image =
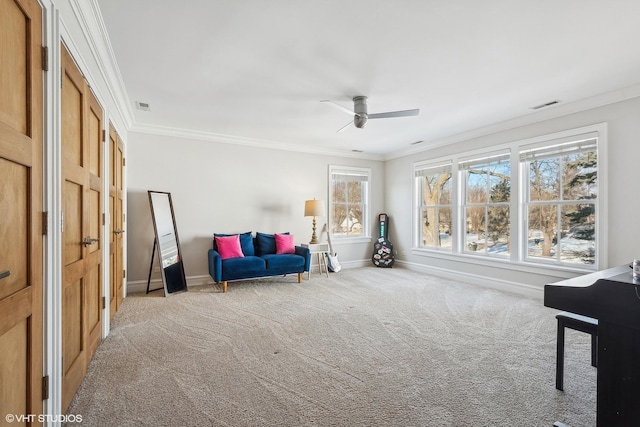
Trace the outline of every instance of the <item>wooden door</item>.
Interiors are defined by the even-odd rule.
[[[124,224],[123,201],[123,175],[124,165],[123,144],[114,127],[110,124],[109,133],[110,175],[109,202],[110,206],[110,294],[110,318],[112,318],[121,305],[123,298],[124,268],[123,255]]]
[[[43,144],[42,113],[43,103],[41,39],[42,12],[37,0],[0,0],[0,415],[0,424],[5,426],[5,414],[42,414],[42,394],[43,314],[42,295],[43,290],[42,179]]]
[[[62,132],[62,176],[63,219],[62,234],[63,245],[62,340],[62,412],[66,410],[84,376],[88,363],[100,342],[102,334],[102,236],[103,214],[102,202],[103,174],[103,113],[101,108],[67,50],[62,46],[61,128]]]

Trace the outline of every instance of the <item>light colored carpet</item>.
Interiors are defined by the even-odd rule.
[[[294,276],[230,283],[226,295],[216,285],[193,287],[187,292],[166,298],[156,295],[130,295],[115,317],[110,335],[99,347],[86,376],[67,413],[83,415],[83,425],[122,426],[550,426],[558,419],[575,427],[595,425],[596,401],[596,369],[590,366],[590,336],[568,329],[565,368],[565,393],[555,389],[556,311],[544,307],[540,301],[400,269],[367,268],[344,270],[327,278],[316,275],[298,285]]]

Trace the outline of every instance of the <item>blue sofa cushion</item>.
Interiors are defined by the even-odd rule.
[[[305,258],[301,256],[293,254],[268,254],[260,257],[265,260],[267,269],[278,269],[296,271],[302,271],[305,266]]]
[[[261,256],[269,254],[275,254],[276,250],[275,235],[257,232],[256,235],[256,255]],[[289,232],[281,233],[282,234],[289,234]]]
[[[244,233],[237,233],[240,237],[240,242],[242,253],[246,256],[255,256],[254,244],[252,235],[252,231]],[[215,236],[222,237],[226,237],[236,235],[234,234],[227,234],[215,233],[214,236],[213,248],[217,251],[217,246],[215,240]]]
[[[259,276],[266,268],[266,263],[264,259],[254,256],[246,256],[242,258],[230,258],[222,261],[222,280],[230,280],[250,277]]]

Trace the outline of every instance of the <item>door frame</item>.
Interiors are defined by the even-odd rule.
[[[67,49],[78,63],[79,68],[84,72],[83,63],[76,58],[82,58],[73,42],[66,42],[71,39],[63,30],[57,11],[49,2],[43,9],[43,45],[48,47],[49,69],[45,76],[43,97],[45,124],[44,130],[45,148],[43,195],[44,210],[48,212],[47,219],[48,233],[45,237],[43,248],[44,252],[44,281],[51,286],[46,286],[43,293],[44,307],[44,336],[43,375],[49,375],[49,398],[43,402],[43,414],[59,414],[62,403],[62,251],[63,210],[62,201],[62,163],[61,112],[61,44],[64,43]],[[107,141],[102,141],[103,147],[102,169],[104,170],[102,201],[105,218],[101,226],[103,236],[107,235],[109,226],[108,203],[108,191],[105,192],[104,183],[109,177],[108,164],[109,158]],[[102,324],[101,339],[105,338],[110,331],[109,302],[107,298],[102,311]],[[108,296],[109,268],[102,268],[102,294]],[[107,133],[109,123],[107,107],[103,107],[102,125]],[[107,105],[101,93],[95,90],[93,94],[101,105]],[[103,266],[109,266],[108,251],[103,249],[102,254]],[[88,84],[93,87],[90,75],[85,74]]]
[[[74,58],[89,84],[94,90],[94,95],[103,108],[103,125],[108,136],[109,122],[117,129],[124,146],[124,154],[126,158],[126,124],[122,113],[114,106],[105,101],[110,95],[100,90],[105,86],[96,84],[96,79],[101,81],[101,75],[94,78],[84,60],[79,44],[90,41],[91,29],[83,28],[81,37],[71,35],[69,28],[61,19],[60,8],[53,4],[52,0],[38,0],[42,8],[42,45],[48,48],[48,70],[43,76],[43,211],[48,212],[46,225],[48,232],[43,239],[43,280],[45,284],[42,295],[43,301],[43,376],[49,376],[49,398],[43,401],[43,414],[60,415],[62,388],[62,209],[61,96],[61,43],[63,43]],[[103,183],[107,183],[110,178],[109,163],[108,139],[103,144]],[[103,203],[105,215],[105,220],[102,228],[103,236],[107,236],[109,228],[108,201],[108,185],[103,192]],[[110,331],[109,301],[107,300],[102,313],[103,323],[102,336],[103,340]],[[103,295],[108,295],[110,279],[109,268],[103,268],[102,278]],[[127,179],[125,167],[123,178],[123,209],[125,213],[127,208],[126,185]],[[109,251],[104,248],[102,256],[103,267],[109,265]],[[123,268],[126,269],[127,259],[127,247],[125,239],[123,251]],[[81,4],[72,1],[70,6],[84,8]],[[123,297],[127,295],[125,279]],[[126,230],[126,216],[123,224]],[[70,23],[71,27],[77,23]]]

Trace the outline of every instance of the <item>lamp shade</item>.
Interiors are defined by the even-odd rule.
[[[304,216],[306,217],[315,216],[313,217],[320,216],[324,216],[325,210],[324,202],[320,200],[312,199],[314,200],[309,200],[305,201],[305,211]]]

